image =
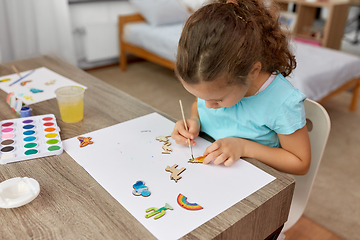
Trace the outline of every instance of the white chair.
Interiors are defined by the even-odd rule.
[[[306,99],[304,103],[305,107],[305,112],[307,121],[307,125],[309,134],[311,146],[311,165],[309,171],[306,175],[302,176],[294,176],[296,181],[294,193],[292,201],[289,215],[288,220],[285,224],[282,232],[286,231],[296,223],[302,215],[307,204],[314,181],[316,175],[320,164],[330,131],[330,120],[328,114],[324,108],[318,103],[312,100]]]

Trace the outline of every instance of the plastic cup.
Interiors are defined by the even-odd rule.
[[[83,108],[84,90],[82,87],[76,86],[65,86],[67,87],[62,87],[57,89],[55,92],[58,103],[59,108],[62,121],[68,123],[73,123],[81,121],[83,118]]]

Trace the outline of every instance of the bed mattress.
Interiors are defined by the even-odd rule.
[[[146,23],[126,23],[124,29],[124,34],[123,38],[126,42],[142,48],[150,52],[170,61],[175,62],[175,59],[177,51],[178,41],[179,41],[183,26],[183,24],[179,24],[159,26],[152,26]]]
[[[293,72],[287,79],[297,88],[307,95],[307,97],[315,101],[319,101],[320,100],[331,92],[335,90],[345,83],[355,78],[360,77],[360,58],[356,56],[336,50],[311,45],[298,42],[292,42],[293,50],[296,57],[297,65],[296,69]]]
[[[304,93],[309,98],[315,101],[321,100],[324,97],[348,81],[356,77],[360,77],[360,58],[356,56],[336,50],[314,46],[298,42],[291,42],[292,49],[296,57],[297,67],[288,79],[293,85]],[[175,61],[178,43],[182,30],[183,24],[160,26],[155,27],[145,23],[130,23],[125,25],[123,38],[127,42],[142,48],[163,58],[173,62]]]

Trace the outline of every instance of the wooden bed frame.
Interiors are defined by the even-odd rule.
[[[119,65],[122,71],[125,71],[127,66],[127,59],[126,54],[129,53],[144,59],[158,64],[164,66],[173,70],[174,68],[174,63],[168,60],[162,58],[139,47],[126,42],[122,39],[123,32],[124,26],[125,24],[130,22],[145,21],[145,19],[139,14],[135,14],[133,15],[119,16],[118,20],[119,34],[119,50],[120,58]]]
[[[127,55],[128,53],[144,59],[174,70],[174,62],[169,61],[143,49],[139,47],[126,42],[122,38],[124,26],[127,23],[141,21],[146,21],[140,14],[132,14],[134,15],[118,16],[119,40],[119,49],[120,58],[119,65],[122,71],[125,71],[127,66]],[[360,77],[351,80],[347,82],[341,86],[337,89],[331,92],[326,96],[317,102],[323,102],[334,96],[341,92],[353,89],[352,98],[349,110],[354,112],[357,108],[357,104],[359,95],[360,87]]]

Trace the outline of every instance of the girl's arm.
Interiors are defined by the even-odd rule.
[[[311,159],[311,152],[310,141],[306,125],[303,128],[298,130],[292,134],[288,135],[284,135],[278,134],[279,140],[280,140],[281,148],[274,148],[266,146],[260,144],[256,144],[248,143],[247,148],[245,155],[257,159],[270,166],[274,168],[283,172],[299,175],[305,175],[308,171],[310,167]]]
[[[306,125],[304,127],[289,135],[278,135],[281,144],[281,148],[276,148],[267,146],[248,140],[234,137],[219,139],[206,149],[205,154],[208,156],[204,159],[204,163],[208,163],[215,158],[214,163],[219,164],[223,162],[227,166],[232,164],[241,157],[248,157],[256,159],[280,171],[292,174],[303,175],[307,173],[309,169],[311,161],[311,153],[310,142]]]

